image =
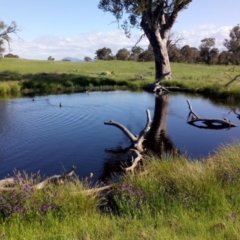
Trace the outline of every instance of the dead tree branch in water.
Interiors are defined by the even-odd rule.
[[[188,118],[188,123],[194,126],[199,128],[214,129],[221,129],[233,127],[237,127],[237,125],[233,123],[228,119],[225,118],[221,119],[215,118],[211,119],[207,118],[202,118],[200,117],[194,112],[190,103],[188,99],[187,101],[189,108],[190,112]],[[201,122],[206,125],[204,126],[200,126],[195,123],[197,122]]]
[[[135,149],[131,149],[129,150],[133,151],[136,155],[135,159],[133,156],[132,159],[132,165],[126,168],[124,168],[122,169],[126,172],[131,171],[132,174],[134,174],[134,170],[137,166],[138,164],[142,159],[142,155]]]
[[[148,131],[149,131],[151,124],[151,118],[150,111],[148,110],[146,110],[147,118],[147,122],[145,128],[138,134],[140,135],[135,135],[130,132],[126,127],[119,123],[111,120],[108,122],[104,122],[105,125],[110,125],[114,126],[118,128],[129,138],[133,145],[133,148],[137,150],[141,153],[144,151],[143,144],[143,142]]]
[[[146,110],[147,118],[147,122],[143,130],[137,135],[132,134],[126,127],[119,123],[115,122],[111,120],[108,122],[104,122],[105,125],[110,125],[114,126],[118,128],[129,138],[132,143],[132,147],[128,150],[130,150],[134,152],[136,156],[132,158],[132,164],[131,166],[126,168],[122,167],[122,168],[125,172],[130,171],[134,174],[134,170],[138,164],[138,162],[142,160],[142,157],[141,152],[142,154],[145,150],[143,146],[143,143],[149,130],[150,130],[151,124],[152,123],[151,118],[150,111],[148,110]]]

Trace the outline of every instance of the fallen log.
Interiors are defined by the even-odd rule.
[[[38,190],[42,189],[47,185],[50,183],[59,184],[59,183],[63,183],[63,181],[72,176],[75,174],[76,167],[74,165],[69,171],[62,175],[56,175],[52,176],[37,184],[32,186],[33,189]],[[12,177],[13,178],[8,178],[0,180],[0,192],[5,192],[18,190],[19,186],[16,186],[16,178]],[[107,185],[105,186],[97,187],[83,190],[83,193],[87,195],[96,194],[109,189],[112,188],[112,185]],[[90,180],[93,176],[93,175],[91,172],[89,176],[85,178],[83,182],[86,182]],[[19,185],[24,185],[20,182],[19,181]]]
[[[62,175],[55,175],[48,178],[47,178],[41,182],[32,186],[33,189],[38,190],[44,188],[47,184],[52,183],[61,183],[66,179],[70,177],[75,173],[76,167],[74,166],[72,166],[72,168],[64,174]],[[13,187],[16,183],[16,179],[14,178],[5,178],[7,179],[0,180],[0,192],[5,191],[12,191],[17,189],[17,187]]]
[[[188,116],[188,123],[194,126],[199,128],[212,129],[221,129],[233,127],[237,127],[237,125],[232,122],[228,119],[224,118],[223,119],[213,118],[214,119],[206,118],[202,118],[200,117],[194,112],[190,103],[188,99],[187,101],[189,108],[190,112]],[[204,126],[200,126],[196,124],[197,122],[201,122],[206,125]]]
[[[118,128],[129,138],[132,143],[132,147],[128,149],[131,151],[133,151],[136,156],[134,157],[132,157],[132,162],[131,166],[124,168],[125,167],[120,167],[126,172],[130,171],[131,172],[134,174],[134,170],[142,159],[142,157],[141,152],[142,154],[145,150],[143,146],[143,143],[145,139],[147,134],[149,131],[151,127],[151,122],[152,124],[150,112],[149,110],[146,110],[147,118],[147,122],[144,128],[139,134],[140,135],[135,135],[129,131],[126,127],[119,123],[115,122],[111,120],[108,122],[104,122],[105,125],[110,125],[114,126]]]
[[[143,144],[144,139],[145,141],[145,137],[147,133],[150,129],[151,123],[151,118],[150,111],[148,110],[146,110],[147,118],[147,122],[144,129],[138,134],[140,135],[135,135],[130,132],[126,127],[119,123],[111,120],[108,122],[104,122],[105,125],[109,125],[114,126],[118,128],[129,138],[133,145],[133,147],[141,153],[144,151]]]
[[[142,161],[142,155],[135,149],[131,149],[129,150],[133,151],[136,155],[135,159],[133,156],[132,159],[132,165],[126,168],[124,168],[122,169],[126,172],[131,171],[132,174],[134,174],[134,170],[137,166],[140,161]]]

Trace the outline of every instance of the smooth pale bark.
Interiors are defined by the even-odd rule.
[[[148,24],[144,20],[145,16],[143,16],[143,19],[141,23],[141,27],[142,27],[150,43],[153,48],[153,50],[155,58],[155,79],[160,81],[162,79],[172,79],[171,69],[170,64],[168,53],[167,44],[169,36],[169,30],[165,29],[166,30],[161,30],[160,26],[154,26],[154,27]]]

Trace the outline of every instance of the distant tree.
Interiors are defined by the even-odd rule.
[[[135,46],[135,47],[132,48],[130,54],[129,60],[137,61],[139,56],[144,50],[143,48]]]
[[[183,61],[183,57],[181,53],[181,51],[177,45],[175,44],[171,44],[168,48],[169,58],[170,62],[181,62]]]
[[[55,59],[51,56],[49,56],[48,59],[50,61],[54,61]]]
[[[192,63],[193,61],[192,50],[190,46],[188,45],[186,45],[182,47],[181,50],[180,49],[183,59],[183,61],[188,63]]]
[[[238,25],[233,27],[229,35],[230,39],[225,39],[224,43],[223,43],[226,48],[227,48],[229,53],[230,53],[231,61],[234,64],[239,65],[240,63],[240,26],[238,23]]]
[[[143,51],[140,55],[139,53],[138,61],[154,61],[154,56],[153,47],[152,49],[151,45],[149,45],[147,50]]]
[[[111,59],[112,55],[112,52],[110,48],[109,48],[103,47],[105,48],[99,49],[97,50],[95,54],[96,54],[96,58],[95,56],[96,59],[107,60],[111,60],[112,58]]]
[[[183,39],[180,36],[172,32],[169,34],[169,38],[167,42],[167,48],[170,62],[181,62],[182,60],[181,51],[180,53],[179,42]]]
[[[20,58],[18,57],[20,56],[16,55],[10,53],[5,55],[4,54],[4,58]]]
[[[200,58],[200,53],[198,49],[194,47],[191,47],[192,58],[192,62],[195,63],[199,63],[201,61]]]
[[[119,50],[116,55],[116,59],[119,60],[128,60],[130,55],[130,52],[125,48],[123,48]]]
[[[89,62],[93,60],[89,57],[87,56],[83,58],[85,59],[84,60],[87,62]]]
[[[216,64],[218,61],[219,49],[214,47],[214,48],[211,49],[209,53],[210,57],[211,58],[209,58],[211,62],[207,64]]]
[[[130,36],[130,29],[133,27],[141,27],[148,39],[153,49],[155,65],[155,78],[160,79],[164,78],[167,79],[171,79],[172,77],[167,47],[167,43],[169,38],[170,31],[176,20],[178,15],[181,10],[185,9],[192,0],[100,0],[98,7],[106,12],[111,12],[114,16],[118,23],[124,16],[129,18],[123,22],[122,26],[127,36]]]
[[[227,51],[222,51],[218,56],[218,64],[223,64],[228,65],[230,61],[230,53]]]
[[[17,27],[17,26],[16,22],[12,21],[10,25],[5,24],[3,21],[0,21],[0,54],[2,54],[5,50],[4,43],[7,43],[10,48],[10,43],[11,39],[9,35],[12,34],[12,33],[17,35],[17,32],[21,30]]]
[[[214,57],[216,58],[218,54],[218,51],[215,47],[214,49],[215,43],[215,38],[205,38],[201,40],[201,45],[199,46],[200,56],[203,62],[207,63],[208,64],[212,64],[213,62]]]
[[[67,58],[63,58],[62,61],[66,61],[71,62],[71,60]]]

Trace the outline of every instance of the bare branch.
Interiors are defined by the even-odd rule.
[[[123,131],[123,133],[133,142],[131,143],[135,143],[137,141],[137,137],[132,134],[126,127],[119,123],[115,122],[111,120],[108,122],[104,122],[105,125],[111,125],[116,127]]]
[[[212,129],[221,129],[233,127],[237,127],[237,125],[233,123],[228,119],[225,118],[221,119],[216,118],[212,119],[206,118],[201,118],[194,112],[190,103],[188,99],[187,101],[188,105],[190,110],[188,123],[194,126],[199,128]],[[204,126],[199,126],[195,124],[197,122],[201,122],[206,125]]]
[[[138,164],[142,159],[142,155],[135,149],[129,149],[132,151],[136,154],[136,157],[134,158],[132,158],[132,164],[131,166],[124,169],[126,173],[128,171],[129,171],[133,172],[131,173],[134,174],[134,170],[137,166]]]
[[[146,34],[142,34],[138,40],[135,44],[133,48],[135,48],[137,45],[142,39],[142,38],[146,36]]]
[[[231,78],[231,79],[225,86],[227,87],[228,86],[237,79],[240,75],[240,74],[236,75],[233,79],[229,74],[225,72],[223,72]]]
[[[44,188],[47,184],[51,182],[54,183],[60,183],[66,179],[67,178],[73,175],[75,171],[76,167],[74,165],[68,172],[62,175],[56,175],[52,176],[37,184],[33,186],[33,190],[34,189],[38,190]],[[5,178],[7,179],[0,180],[0,192],[3,191],[12,191],[16,189],[16,187],[8,187],[14,184],[15,182],[14,178]]]

